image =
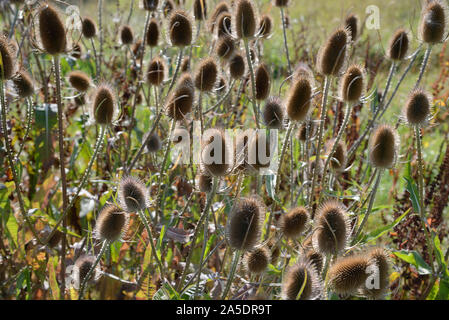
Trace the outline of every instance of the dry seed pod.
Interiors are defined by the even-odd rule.
[[[270,92],[271,85],[271,81],[269,72],[268,68],[266,64],[260,64],[255,73],[256,99],[259,100],[265,100],[268,96]]]
[[[182,62],[180,67],[180,71],[183,73],[188,72],[190,69],[190,58],[188,57],[184,57],[183,61]]]
[[[311,121],[304,122],[300,127],[298,133],[298,139],[303,142],[306,142],[309,136],[310,139],[313,138],[316,133],[317,129],[317,127],[314,121],[310,120]],[[309,127],[307,130],[307,126]],[[306,131],[309,130],[309,132]]]
[[[395,129],[388,125],[379,125],[375,130],[370,141],[369,147],[370,159],[374,167],[379,168],[383,168],[387,169],[393,167],[396,161],[398,153],[399,147],[399,137]]]
[[[20,70],[12,79],[14,86],[15,90],[19,97],[24,98],[31,96],[34,92],[34,86],[33,81],[30,75],[24,70]]]
[[[262,15],[260,19],[259,26],[259,30],[258,32],[262,38],[267,38],[271,35],[273,26],[273,22],[271,17],[268,15]]]
[[[126,25],[124,26],[122,26],[120,30],[120,35],[121,43],[125,45],[129,45],[133,43],[134,39],[134,35],[132,30],[130,26]]]
[[[387,54],[390,59],[392,60],[399,61],[404,59],[407,53],[409,46],[409,40],[408,33],[403,29],[398,29],[394,34],[391,39],[389,45]]]
[[[66,30],[57,10],[53,7],[47,3],[43,4],[39,10],[38,17],[39,33],[41,44],[43,48],[48,54],[53,55],[57,55],[65,52],[66,47],[67,43],[66,34]]]
[[[159,29],[159,25],[157,21],[154,18],[149,21],[146,37],[146,44],[151,47],[155,47],[158,45],[160,33]]]
[[[156,11],[158,7],[159,1],[160,0],[142,0],[142,2],[144,10],[151,11]]]
[[[231,35],[232,31],[232,19],[231,15],[227,12],[224,12],[218,16],[216,22],[217,36],[218,38],[223,37],[227,37]]]
[[[213,12],[210,18],[209,23],[209,28],[211,32],[213,32],[215,28],[217,21],[218,17],[223,13],[226,12],[230,12],[230,10],[229,6],[226,1],[220,1],[222,2],[218,3]]]
[[[309,112],[312,100],[312,85],[309,79],[305,77],[298,77],[294,82],[291,88],[290,88],[286,102],[286,108],[287,114],[290,119],[294,121],[304,121],[306,118]]]
[[[147,79],[148,83],[154,86],[158,86],[161,85],[165,78],[165,74],[167,68],[164,61],[159,57],[155,57],[150,63],[148,67],[147,75]]]
[[[237,54],[236,54],[230,59],[229,64],[229,68],[231,77],[236,80],[242,78],[245,73],[246,69],[246,65],[245,60],[242,55],[239,53]]]
[[[263,273],[266,269],[271,260],[271,256],[270,252],[268,248],[264,246],[260,246],[245,254],[245,260],[244,264],[250,273],[257,274]]]
[[[81,255],[75,262],[73,269],[73,277],[74,283],[76,288],[79,288],[88,274],[94,263],[96,259],[95,256],[85,255]],[[101,275],[101,271],[99,265],[97,265],[87,283],[94,282],[99,279]]]
[[[232,248],[242,250],[251,250],[258,244],[260,237],[263,219],[265,218],[265,209],[262,203],[257,198],[243,198],[238,200],[233,208],[227,230],[227,237]]]
[[[308,261],[302,260],[289,268],[283,280],[282,287],[282,298],[285,300],[310,300],[318,298],[321,293],[322,287],[321,282],[315,268],[312,267]]]
[[[332,158],[329,163],[331,168],[335,171],[338,172],[342,172],[346,169],[347,155],[347,150],[346,145],[344,141],[340,140],[334,153],[332,156]],[[329,140],[326,144],[325,148],[328,156],[329,156],[329,154],[332,150],[333,146],[335,143],[335,139]]]
[[[322,254],[316,251],[313,248],[306,251],[305,258],[310,262],[311,266],[315,268],[318,274],[320,274],[322,270],[324,263],[324,258]]]
[[[273,0],[275,6],[278,7],[284,7],[288,6],[289,2],[289,0]]]
[[[220,58],[226,60],[228,60],[233,54],[235,50],[235,45],[233,39],[229,36],[223,36],[218,39],[216,46],[216,55]]]
[[[298,207],[293,209],[292,209],[287,213],[281,216],[280,225],[280,229],[283,234],[284,235],[289,238],[295,238],[299,237],[306,227],[307,223],[309,220],[309,214],[306,208],[302,207]]]
[[[278,97],[271,96],[268,99],[263,110],[262,116],[264,123],[268,128],[273,129],[278,129],[282,128],[283,124],[284,116],[284,108],[281,99]]]
[[[144,183],[139,179],[131,176],[127,176],[122,178],[119,184],[118,191],[118,197],[120,206],[130,213],[145,210],[149,205],[149,194],[147,189]]]
[[[357,15],[351,14],[347,16],[346,20],[345,18],[345,23],[347,30],[348,30],[351,37],[351,40],[354,41],[357,39],[358,33],[358,23],[359,23]]]
[[[193,7],[193,9],[195,20],[201,21],[206,19],[207,17],[207,7],[206,0],[194,0]]]
[[[191,45],[193,36],[193,30],[192,19],[190,15],[186,12],[182,10],[177,10],[172,12],[168,23],[167,29],[170,41],[173,46],[180,47],[185,47]]]
[[[198,187],[201,192],[203,192],[208,193],[212,191],[213,184],[212,177],[208,175],[202,174],[200,174],[198,178]]]
[[[256,10],[254,4],[251,0],[237,0],[234,5],[233,20],[232,26],[233,25],[236,38],[241,39],[250,39],[254,37],[256,32],[257,23]]]
[[[112,90],[110,85],[103,84],[98,87],[94,93],[93,98],[92,111],[92,115],[97,123],[103,125],[107,125],[111,123],[114,117],[115,111],[116,100],[115,95]]]
[[[353,256],[342,258],[332,265],[329,271],[329,285],[336,294],[349,295],[354,293],[365,284],[365,282],[369,274],[367,271],[369,264],[369,260],[365,256],[359,255],[361,256]]]
[[[231,158],[231,152],[229,148],[228,142],[225,135],[223,131],[216,129],[210,129],[204,132],[203,138],[205,141],[202,148],[201,155],[201,163],[202,167],[207,174],[215,177],[220,176],[225,176],[228,172],[230,168]]]
[[[142,44],[142,40],[139,39],[133,44],[132,49],[131,48],[133,54],[136,59],[138,59],[142,58],[143,50]]]
[[[363,286],[363,294],[369,298],[374,299],[379,299],[383,297],[387,292],[389,288],[390,266],[390,261],[388,253],[385,249],[381,248],[375,248],[368,252],[367,256],[370,265],[373,270],[369,270],[376,275],[379,283],[370,283],[374,286],[371,288],[366,287],[368,286]]]
[[[128,223],[128,215],[115,205],[106,205],[100,212],[96,222],[95,229],[95,233],[97,237],[101,240],[115,241],[120,239],[126,230]]]
[[[354,103],[360,100],[364,93],[365,87],[365,82],[364,77],[365,79],[364,70],[360,66],[356,65],[351,65],[347,70],[341,79],[340,84],[340,97],[342,101],[347,102]]]
[[[404,118],[406,119],[407,123],[413,126],[423,126],[427,125],[430,117],[431,111],[431,106],[433,99],[425,90],[418,88],[411,92],[409,97],[403,110]]]
[[[81,92],[85,92],[89,89],[91,84],[91,80],[87,74],[81,71],[76,70],[71,72],[70,72],[68,76],[68,80],[70,83],[72,87]]]
[[[317,60],[317,68],[320,73],[326,76],[334,76],[338,75],[344,64],[347,58],[347,49],[350,38],[347,29],[340,28],[335,31],[328,39],[320,49]]]
[[[447,4],[440,0],[429,0],[423,9],[421,16],[421,20],[419,32],[420,32],[420,39],[426,43],[433,44],[438,43],[443,41],[446,36],[447,23],[448,11]]]
[[[195,75],[195,87],[199,90],[204,92],[208,92],[213,90],[217,81],[218,75],[218,70],[217,65],[214,59],[209,57],[202,60],[200,62]]]
[[[324,254],[337,254],[345,248],[350,232],[348,216],[345,207],[340,203],[336,201],[330,200],[320,206],[316,213],[315,220],[316,231],[313,235],[313,245],[315,250]]]
[[[183,73],[177,83],[177,87],[175,89],[170,95],[167,106],[167,115],[171,118],[177,121],[184,119],[187,114],[191,112],[193,104],[195,92],[194,89],[194,83],[189,73]]]
[[[85,38],[89,39],[95,37],[97,32],[95,22],[90,18],[87,17],[83,19],[82,24],[82,33]]]

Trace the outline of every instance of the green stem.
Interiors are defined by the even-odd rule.
[[[421,67],[419,75],[417,81],[415,85],[415,89],[418,88],[425,72],[429,59],[432,50],[432,46],[433,45],[429,44],[426,50]]]
[[[222,300],[226,299],[226,298],[231,287],[232,282],[235,275],[235,274],[240,257],[241,253],[241,250],[236,250],[234,254],[234,255],[231,267],[230,273],[229,273],[225,289],[222,296]]]
[[[256,123],[257,128],[260,128],[259,119],[259,112],[257,103],[256,98],[256,90],[255,77],[254,70],[251,59],[248,41],[247,39],[244,39],[245,50],[246,52],[247,63],[249,67],[252,87],[252,102]]]
[[[178,49],[180,50],[177,61],[174,74],[173,75],[169,88],[166,95],[168,96],[171,91],[173,88],[176,82],[177,78],[180,68],[182,62],[184,49],[182,48]]]

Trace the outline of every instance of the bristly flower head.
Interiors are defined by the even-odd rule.
[[[215,51],[217,56],[222,59],[227,60],[231,58],[235,50],[235,46],[234,41],[230,36],[223,36],[225,37],[220,37],[217,41],[216,47]]]
[[[123,208],[128,212],[135,212],[142,211],[149,206],[149,193],[143,181],[138,178],[130,176],[127,176],[122,178],[119,184],[118,193],[118,197],[120,205]]]
[[[92,101],[91,115],[93,119],[95,119],[96,123],[103,125],[110,125],[115,118],[117,112],[116,103],[116,97],[111,85],[104,83],[97,87],[92,97]]]
[[[229,6],[226,1],[220,1],[222,2],[218,3],[213,12],[209,20],[209,28],[210,32],[213,32],[215,29],[218,17],[223,13],[226,12],[230,12],[230,10]]]
[[[169,117],[178,121],[184,119],[187,114],[191,112],[193,104],[195,92],[194,89],[194,83],[189,73],[183,73],[177,83],[177,87],[175,89],[170,95],[166,109]]]
[[[229,61],[229,68],[230,74],[233,79],[239,79],[243,77],[246,71],[246,63],[244,58],[240,53],[236,53]]]
[[[151,47],[155,47],[158,45],[160,33],[159,29],[159,25],[156,19],[154,18],[150,20],[147,31],[146,38],[146,45],[147,45]]]
[[[206,0],[194,0],[193,7],[193,9],[195,20],[200,21],[207,19],[207,7]]]
[[[319,298],[322,292],[322,283],[314,267],[312,267],[309,261],[302,259],[297,263],[290,267],[284,277],[282,287],[282,298],[285,300],[313,300]]]
[[[408,34],[403,28],[396,30],[396,31],[392,37],[389,44],[387,55],[391,60],[399,61],[404,59],[407,53],[409,46],[409,39]]]
[[[335,171],[338,172],[342,172],[346,169],[347,155],[347,148],[345,142],[342,140],[340,140],[331,159],[329,163],[331,168]],[[335,139],[331,139],[326,143],[325,148],[328,155],[329,157],[329,153],[333,150],[332,149],[335,143]]]
[[[106,240],[112,242],[120,239],[126,231],[128,224],[129,217],[127,213],[126,213],[115,205],[106,205],[100,212],[96,222],[95,229],[95,234],[98,238],[102,240]]]
[[[352,256],[339,259],[334,265],[332,265],[329,271],[329,285],[332,290],[338,294],[347,295],[353,294],[360,288],[364,286],[369,273],[368,274],[369,260],[363,255],[359,255],[357,256]]]
[[[182,10],[177,10],[172,12],[168,21],[167,31],[169,40],[172,45],[178,47],[185,47],[191,45],[193,37],[193,27],[192,18],[190,14]]]
[[[403,109],[403,116],[409,125],[422,127],[427,125],[430,119],[432,108],[433,99],[431,95],[420,87],[412,91]]]
[[[82,24],[82,33],[85,38],[89,39],[95,37],[97,32],[95,23],[91,18],[87,17],[83,19]]]
[[[258,100],[265,100],[269,95],[271,87],[271,79],[267,64],[261,63],[256,70],[255,75],[255,89],[256,94],[255,98]]]
[[[233,28],[234,34],[237,39],[252,39],[256,34],[258,24],[257,23],[257,14],[256,9],[252,0],[237,0],[234,5],[233,20]]]
[[[347,70],[341,79],[340,84],[340,97],[342,101],[347,102],[354,103],[359,101],[362,97],[364,93],[365,89],[365,73],[363,68],[357,65],[351,65]]]
[[[381,299],[387,292],[389,288],[390,268],[390,260],[388,251],[385,248],[378,247],[371,250],[367,253],[366,258],[369,259],[369,263],[374,273],[377,277],[378,281],[378,287],[368,288],[365,285],[362,290],[362,293],[369,298],[374,299]]]
[[[250,273],[257,274],[263,273],[266,269],[271,259],[271,254],[269,250],[266,246],[261,245],[250,251],[245,254],[245,260],[244,264]]]
[[[259,24],[259,28],[258,32],[262,38],[266,39],[271,35],[273,27],[273,21],[271,17],[271,16],[265,14],[261,16]]]
[[[70,72],[68,76],[69,83],[70,83],[72,87],[81,92],[85,92],[89,89],[91,84],[91,80],[87,74],[83,72],[78,70],[73,70],[75,71]]]
[[[40,6],[38,17],[38,25],[40,41],[43,48],[48,54],[53,55],[57,55],[65,52],[67,44],[66,33],[65,27],[60,16],[58,11],[47,3]]]
[[[298,207],[292,209],[287,213],[281,216],[280,225],[280,229],[283,234],[284,235],[289,238],[295,238],[299,237],[306,227],[309,220],[309,214],[306,208],[302,207]]]
[[[73,277],[75,288],[79,288],[88,274],[96,259],[95,256],[87,255],[81,255],[75,262],[73,269]],[[97,265],[87,283],[95,282],[99,279],[101,275],[101,271],[99,265]]]
[[[195,87],[199,90],[204,92],[208,92],[213,90],[217,81],[218,77],[218,69],[217,64],[213,58],[209,57],[200,61],[195,75]]]
[[[206,174],[217,177],[227,175],[230,169],[232,160],[231,156],[232,156],[230,147],[229,142],[225,135],[224,131],[217,129],[209,129],[204,132],[203,139],[203,144],[201,154],[201,166]]]
[[[445,40],[446,35],[447,37],[448,13],[448,9],[446,1],[438,0],[428,0],[426,5],[424,7],[421,16],[420,29],[419,27],[420,38],[423,42],[431,44],[439,43]]]
[[[34,86],[33,81],[30,75],[24,70],[20,70],[12,79],[14,86],[15,89],[20,98],[26,98],[34,94]]]
[[[347,58],[348,45],[350,40],[350,36],[347,29],[343,28],[339,28],[333,33],[323,45],[320,49],[317,60],[317,68],[320,73],[326,76],[335,76],[339,74],[345,63]]]
[[[385,124],[377,127],[374,132],[369,145],[370,160],[374,167],[388,169],[394,166],[398,156],[399,150],[399,136],[396,130],[390,126]]]
[[[283,124],[284,116],[285,112],[282,100],[278,97],[270,96],[267,101],[263,110],[262,116],[264,123],[268,128],[273,129],[278,129],[282,128]]]
[[[167,69],[165,62],[162,58],[158,57],[155,57],[150,63],[148,67],[147,75],[147,79],[148,83],[154,86],[158,86],[161,85],[165,78],[166,73]]]
[[[304,121],[309,113],[312,102],[312,97],[313,91],[312,84],[309,78],[301,76],[294,80],[294,82],[289,90],[286,102],[286,108],[287,114],[290,120],[297,121]]]
[[[358,25],[359,23],[358,18],[355,14],[351,14],[346,17],[345,22],[346,27],[349,32],[352,41],[354,41],[357,39],[358,33]]]
[[[131,27],[127,25],[125,25],[121,27],[120,31],[120,35],[121,43],[125,45],[129,45],[133,43],[134,39],[134,36],[133,31]]]

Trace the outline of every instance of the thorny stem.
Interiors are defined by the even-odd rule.
[[[184,48],[181,47],[179,53],[175,69],[171,82],[166,95],[168,96],[171,91],[173,89],[175,82],[176,84],[177,77],[179,72],[183,57]]]
[[[259,119],[259,113],[258,106],[256,100],[256,92],[255,77],[254,70],[251,59],[248,41],[247,39],[244,39],[245,49],[246,53],[247,63],[249,67],[252,87],[252,102],[256,123],[257,128],[260,128]]]
[[[23,150],[26,143],[27,138],[28,138],[31,127],[32,118],[33,114],[33,106],[32,102],[30,98],[28,98],[27,100],[26,98],[27,106],[27,116],[26,131],[21,144],[18,152],[15,158],[15,161],[19,161],[19,159],[20,155]]]
[[[231,287],[232,281],[234,277],[240,257],[241,253],[241,250],[236,250],[234,254],[234,255],[231,267],[230,273],[229,273],[225,289],[222,296],[222,300],[226,299],[226,298]]]
[[[100,72],[100,64],[98,55],[96,49],[95,44],[93,38],[90,39],[93,52],[95,60],[95,64],[96,70],[95,79],[98,83]]]
[[[421,67],[420,71],[419,76],[415,85],[415,89],[418,88],[425,72],[429,59],[432,50],[432,46],[430,43],[426,49],[425,53]]]
[[[292,68],[289,53],[287,37],[286,33],[285,18],[284,13],[284,9],[281,5],[280,9],[282,22],[283,33],[284,43],[286,53],[287,63],[288,63],[289,75],[293,74],[292,73]]]
[[[80,289],[80,291],[78,299],[81,300],[83,299],[84,293],[87,283],[92,276],[94,271],[101,259],[101,258],[106,250],[110,243],[108,240],[104,240],[102,246],[98,255],[94,263],[91,267],[87,274],[82,281]]]

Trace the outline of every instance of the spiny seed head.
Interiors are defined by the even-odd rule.
[[[252,169],[256,170],[260,170],[269,167],[271,162],[272,157],[272,153],[270,141],[270,134],[265,134],[265,132],[260,131],[256,131],[251,136],[248,142],[248,152],[249,156],[248,160],[248,164]]]
[[[216,46],[216,55],[220,58],[226,60],[228,60],[233,54],[235,50],[235,45],[233,39],[229,36],[223,36],[218,39]]]
[[[270,75],[267,64],[261,63],[256,70],[255,75],[256,99],[259,100],[265,100],[268,96],[270,92],[271,86],[271,80]]]
[[[340,140],[331,159],[329,163],[331,168],[335,171],[338,172],[342,172],[346,169],[347,155],[347,148],[345,142],[342,140]],[[326,149],[328,156],[329,156],[335,143],[335,139],[330,139],[326,144]]]
[[[207,174],[213,176],[225,176],[228,172],[230,168],[231,158],[231,153],[229,143],[226,138],[224,131],[217,129],[210,129],[204,132],[203,139],[203,145],[201,153],[201,163],[202,167]]]
[[[302,207],[298,207],[292,209],[287,213],[281,216],[280,225],[280,229],[284,236],[288,238],[295,238],[299,237],[306,227],[307,223],[309,220],[309,214],[306,208]]]
[[[352,41],[354,41],[357,39],[358,33],[358,17],[354,14],[349,14],[345,20],[345,24],[347,29],[348,30]]]
[[[195,76],[195,87],[201,91],[208,92],[213,90],[217,81],[218,75],[218,69],[217,64],[213,58],[209,57],[210,58],[205,58],[201,60],[197,68]]]
[[[158,45],[160,33],[159,29],[159,25],[156,19],[152,18],[149,23],[146,36],[146,44],[151,47],[155,47]]]
[[[213,182],[211,176],[204,174],[200,174],[198,177],[198,187],[201,192],[203,192],[208,193],[212,191]]]
[[[75,283],[75,287],[79,288],[88,274],[94,263],[96,259],[95,256],[87,255],[81,255],[75,262],[73,269],[73,279]],[[100,278],[101,274],[99,265],[97,265],[88,281],[88,283],[97,281]]]
[[[165,1],[162,8],[163,10],[164,17],[165,17],[169,16],[175,7],[175,5],[172,0],[165,0]]]
[[[39,33],[41,45],[46,52],[51,55],[57,55],[65,52],[67,42],[66,35],[66,31],[63,23],[57,10],[53,7],[47,3],[43,4],[39,10],[38,17]]]
[[[258,199],[254,198],[243,198],[238,200],[231,213],[230,221],[227,228],[227,237],[232,248],[242,250],[251,250],[258,244],[260,237],[263,219],[265,218],[265,209],[263,204]]]
[[[258,274],[263,273],[266,269],[271,259],[271,254],[269,250],[266,246],[259,246],[249,252],[245,256],[245,265],[249,272],[254,274]]]
[[[114,241],[120,239],[126,230],[128,223],[128,215],[115,205],[107,205],[101,210],[97,219],[95,229],[95,233],[98,238],[102,240]]]
[[[271,17],[271,16],[265,14],[261,16],[259,24],[259,33],[262,38],[268,38],[271,34],[273,26],[273,21]]]
[[[311,266],[315,268],[318,274],[320,274],[322,270],[323,266],[324,259],[323,255],[312,248],[312,249],[307,250],[305,254],[305,259],[309,261],[311,264]]]
[[[156,11],[158,7],[159,1],[160,0],[142,0],[143,8],[144,10],[151,11]]]
[[[286,108],[287,114],[290,119],[294,121],[304,121],[308,115],[312,101],[312,96],[313,90],[312,85],[310,81],[307,77],[299,77],[295,79],[293,84],[289,91],[286,102]]]
[[[242,78],[245,73],[246,69],[246,65],[245,60],[241,54],[237,53],[230,59],[229,64],[229,68],[231,77],[236,80]]]
[[[207,17],[207,7],[206,0],[194,0],[193,7],[193,9],[195,20],[201,21],[206,19]]]
[[[438,43],[443,41],[446,35],[447,24],[448,10],[447,5],[444,1],[438,0],[428,0],[427,3],[423,9],[421,16],[420,29],[419,28],[420,36],[421,40],[427,43],[431,44]]]
[[[149,194],[147,189],[143,181],[138,178],[130,176],[127,176],[122,178],[119,184],[118,191],[118,197],[121,207],[125,209],[128,213],[134,212],[141,211],[145,209],[149,206]]]
[[[149,138],[149,139],[147,142],[145,147],[146,147],[147,152],[154,153],[160,150],[162,146],[162,144],[161,140],[159,136],[156,132],[153,132]],[[150,133],[151,132],[148,132],[144,135],[143,140],[145,141]]]
[[[306,142],[309,137],[311,138],[316,134],[317,128],[317,127],[314,121],[310,120],[311,121],[304,122],[300,127],[298,133],[298,137],[300,141],[305,142]]]
[[[230,36],[232,32],[232,18],[229,12],[222,12],[217,18],[216,22],[217,36],[217,38]]]
[[[409,40],[408,33],[403,28],[396,30],[390,41],[387,54],[390,59],[392,60],[399,61],[404,59],[407,53],[409,46]]]
[[[102,84],[98,86],[93,95],[92,114],[94,118],[97,123],[102,125],[106,125],[110,124],[113,120],[115,114],[116,98],[114,93],[110,85],[106,84]]]
[[[73,47],[73,49],[71,53],[72,57],[76,59],[80,59],[82,54],[82,50],[80,45],[79,44],[75,44]]]
[[[312,238],[314,249],[317,251],[324,254],[337,254],[344,249],[350,232],[348,216],[345,207],[340,203],[334,200],[330,200],[320,206],[315,217],[315,224],[316,230]]]
[[[413,126],[423,126],[427,125],[430,117],[433,99],[425,90],[418,88],[412,91],[407,101],[403,110],[403,115],[407,122],[409,124]]]
[[[184,119],[187,114],[191,112],[193,104],[195,94],[193,81],[189,73],[183,73],[177,83],[177,87],[175,89],[170,95],[167,106],[167,115],[171,118],[177,121]]]
[[[97,32],[95,23],[91,18],[87,17],[82,20],[82,33],[85,38],[89,39],[95,37]]]
[[[15,89],[20,98],[25,98],[31,96],[34,92],[34,86],[33,81],[29,73],[24,70],[20,70],[12,79],[14,86]]]
[[[234,3],[233,22],[234,30],[236,38],[241,39],[250,39],[254,37],[256,32],[257,24],[256,10],[254,4],[251,0],[237,0],[235,4]]]
[[[352,256],[339,259],[334,265],[332,265],[329,271],[329,285],[332,290],[338,294],[347,295],[353,294],[355,292],[362,286],[364,286],[368,275],[367,269],[369,265],[369,261],[364,255],[358,255],[356,256]]]
[[[218,3],[213,12],[210,18],[209,24],[209,28],[211,32],[213,32],[215,28],[217,21],[218,17],[223,13],[226,12],[230,12],[230,10],[229,6],[226,1],[220,1],[222,2]]]
[[[188,72],[190,69],[190,58],[188,57],[184,57],[184,58],[181,64],[180,68],[181,72]]]
[[[370,141],[369,147],[370,159],[374,167],[381,168],[389,168],[393,167],[396,161],[398,155],[399,145],[399,137],[396,130],[390,126],[385,124],[377,127],[374,132]]]
[[[186,12],[182,10],[176,10],[171,13],[169,20],[167,29],[168,31],[169,39],[172,45],[178,47],[183,47],[191,45],[192,40],[193,36],[193,27],[191,15]]]
[[[152,85],[157,86],[161,85],[165,78],[166,70],[167,68],[165,62],[162,58],[158,57],[155,57],[150,63],[148,67],[147,75],[147,79],[148,83]]]
[[[360,66],[356,65],[351,65],[347,70],[343,76],[340,81],[340,98],[345,102],[349,102],[353,103],[359,101],[364,93],[365,87],[365,75],[364,71]]]
[[[379,284],[378,288],[368,289],[365,285],[362,291],[365,296],[372,299],[379,299],[383,297],[386,293],[388,289],[389,285],[390,269],[390,260],[388,252],[383,248],[378,247],[371,250],[367,253],[366,258],[369,259],[369,263],[374,273],[379,279]]]
[[[120,31],[120,35],[121,43],[125,45],[129,45],[133,43],[134,39],[134,35],[131,27],[127,25],[125,25],[121,27]]]
[[[285,300],[310,300],[318,298],[322,290],[322,285],[318,275],[315,270],[308,261],[302,259],[297,263],[290,267],[284,277],[282,285],[282,298]]]
[[[344,64],[347,58],[347,49],[350,38],[350,36],[347,29],[341,28],[335,31],[328,39],[321,48],[318,54],[317,63],[317,67],[319,72],[325,76],[338,75]]]
[[[68,79],[72,87],[81,92],[85,92],[89,89],[91,84],[91,80],[87,74],[81,71],[76,70],[71,72],[70,72],[68,76]]]
[[[288,6],[289,2],[289,0],[273,0],[274,5],[277,7],[284,7]]]
[[[272,96],[268,98],[268,99],[264,107],[262,115],[265,124],[267,128],[274,129],[278,129],[282,128],[283,124],[284,114],[285,113],[284,108],[282,101],[279,97]]]

